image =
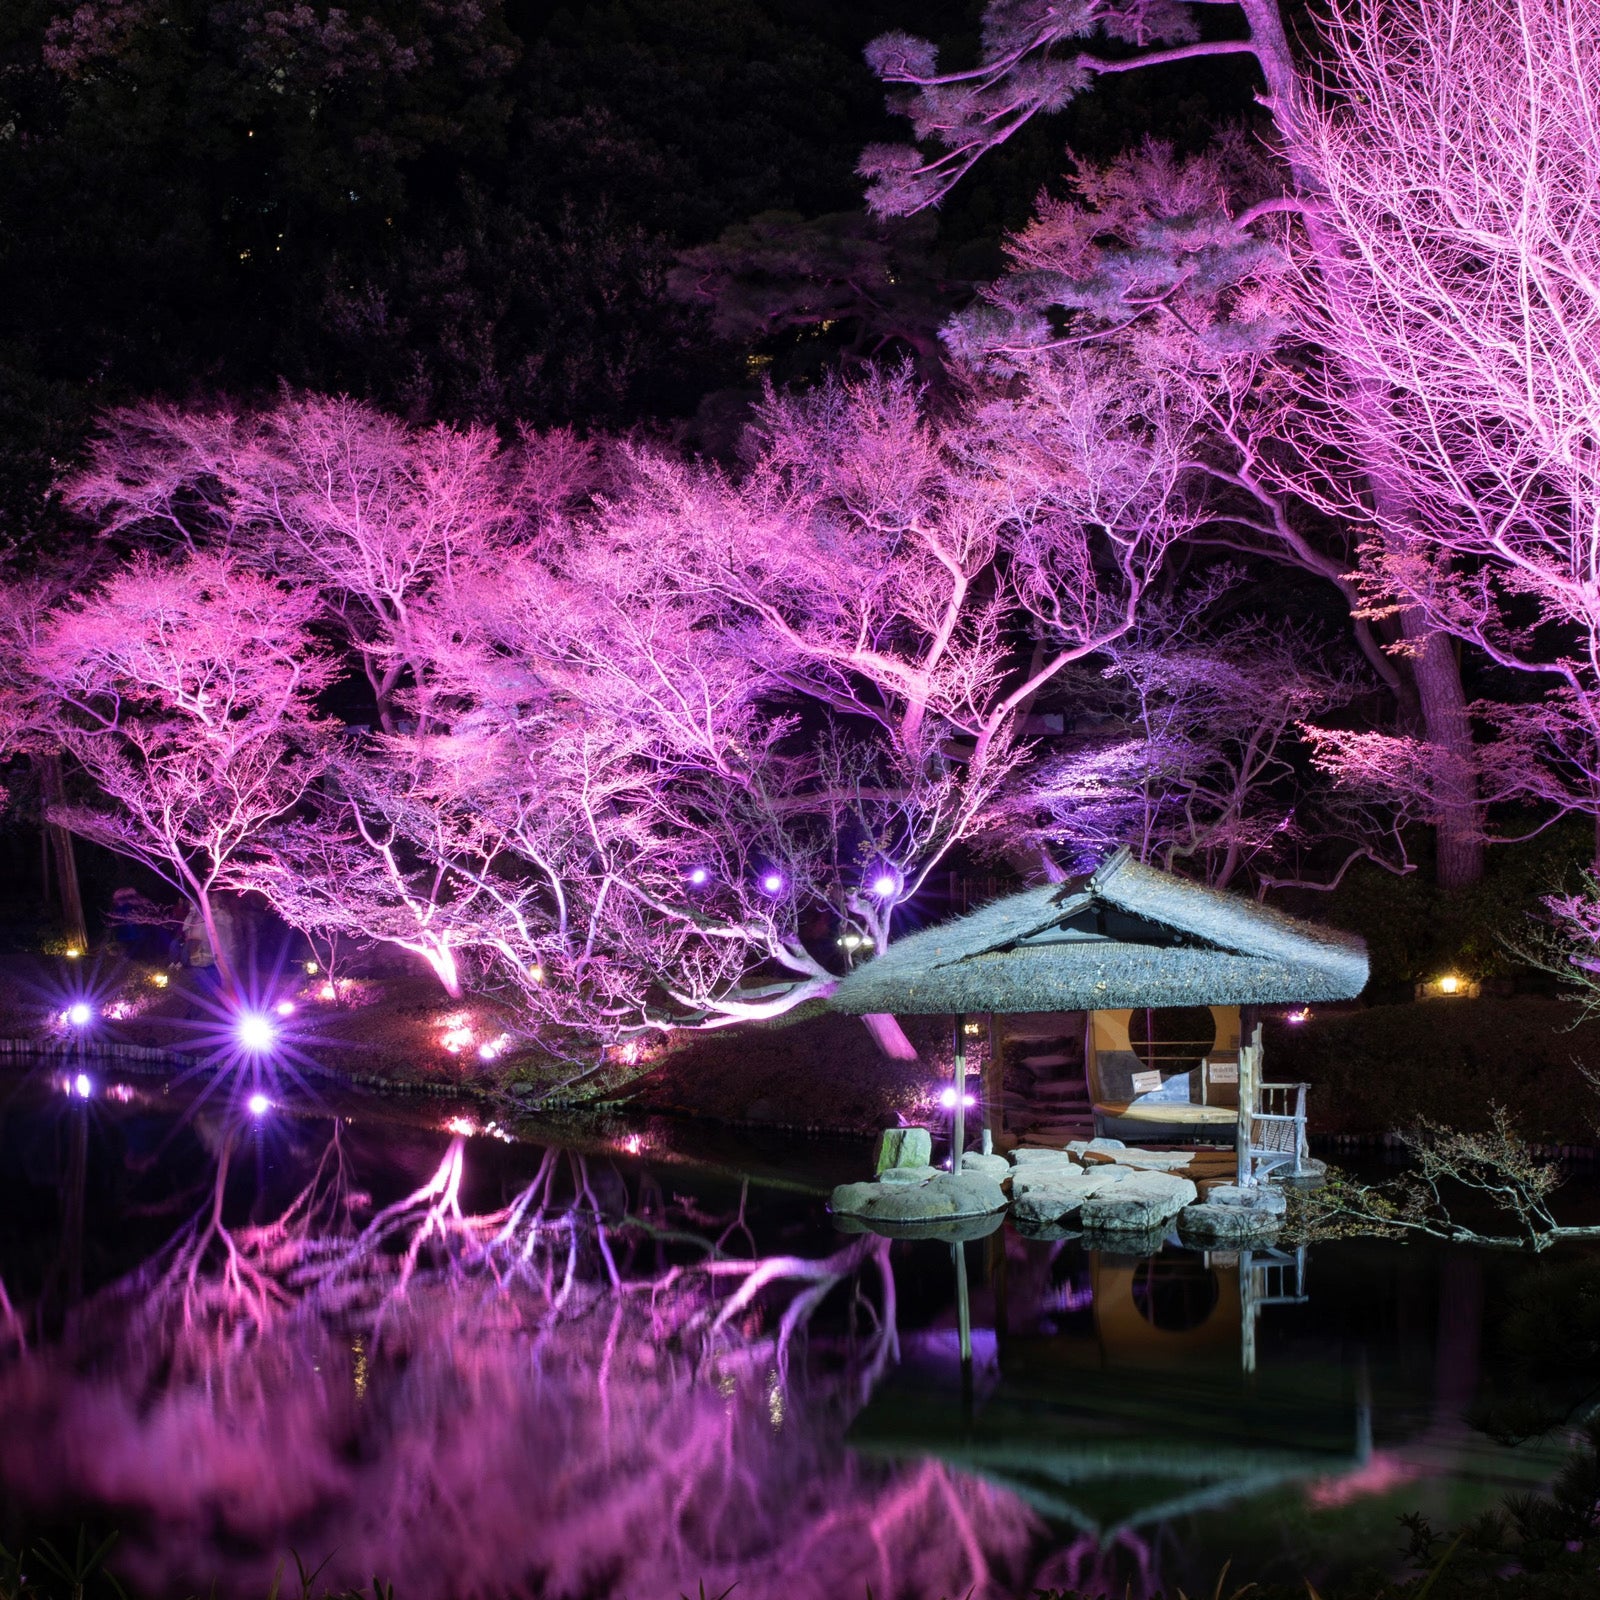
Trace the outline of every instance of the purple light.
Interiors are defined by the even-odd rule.
[[[86,1073],[78,1073],[73,1081],[73,1094],[82,1099],[87,1099],[91,1097],[93,1090],[92,1081]]]
[[[947,1087],[942,1090],[939,1099],[939,1103],[943,1108],[953,1110],[956,1104],[956,1092],[953,1087]],[[976,1105],[975,1097],[969,1093],[963,1096],[963,1105],[969,1107]]]
[[[293,1002],[289,1000],[284,1000],[277,1003],[274,1008],[277,1014],[281,1017],[286,1017],[292,1015],[296,1008]]]
[[[784,889],[784,880],[781,874],[774,872],[769,872],[761,878],[761,888],[769,894],[776,895]]]
[[[93,1009],[87,1002],[79,1001],[68,1007],[64,1014],[65,1021],[76,1027],[83,1027],[88,1025],[93,1019],[94,1014]]]
[[[890,872],[884,870],[873,879],[870,887],[873,894],[881,898],[888,898],[893,896],[898,892],[900,885],[897,876]]]
[[[702,887],[709,883],[711,876],[710,870],[703,866],[696,866],[688,874],[688,882],[694,887]]]
[[[264,1093],[256,1092],[248,1098],[247,1107],[251,1115],[260,1117],[272,1108],[272,1103]]]
[[[243,1013],[236,1023],[235,1031],[238,1042],[247,1052],[262,1053],[272,1050],[276,1042],[276,1031],[269,1017],[260,1013]]]

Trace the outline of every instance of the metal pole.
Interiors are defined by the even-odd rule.
[[[952,1139],[951,1172],[959,1172],[965,1143],[966,1056],[964,1014],[957,1014],[955,1018],[954,1095]]]

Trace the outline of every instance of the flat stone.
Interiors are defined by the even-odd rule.
[[[1079,1165],[1068,1151],[1051,1148],[1039,1148],[1019,1147],[1011,1152],[1011,1162],[1019,1168],[1035,1165],[1075,1166]]]
[[[1244,1186],[1234,1185],[1213,1185],[1206,1194],[1205,1201],[1207,1205],[1246,1209],[1259,1213],[1280,1217],[1287,1209],[1286,1197],[1281,1190],[1267,1185]]]
[[[840,1185],[833,1193],[831,1205],[834,1212],[872,1222],[934,1221],[943,1218],[979,1216],[1005,1209],[1006,1197],[996,1182],[980,1174],[963,1172],[958,1174],[939,1173],[922,1183],[865,1183]]]
[[[1010,1178],[1012,1171],[1010,1163],[1002,1156],[969,1151],[963,1153],[961,1164],[962,1173],[974,1172],[986,1177],[999,1184]]]
[[[879,1183],[922,1183],[941,1174],[941,1169],[929,1165],[892,1167],[886,1168],[879,1176]]]
[[[1144,1170],[1169,1171],[1186,1167],[1193,1161],[1194,1151],[1155,1151],[1128,1147],[1121,1140],[1097,1139],[1089,1141],[1078,1140],[1070,1142],[1068,1149],[1084,1161],[1085,1165],[1110,1162]]]
[[[1251,1241],[1275,1238],[1284,1222],[1281,1214],[1235,1205],[1203,1203],[1188,1206],[1178,1216],[1178,1228],[1186,1238],[1235,1245]]]
[[[884,1130],[879,1136],[874,1150],[874,1172],[881,1175],[888,1167],[925,1167],[931,1165],[932,1137],[928,1129],[920,1127],[899,1127]]]
[[[1084,1228],[1113,1232],[1129,1232],[1149,1230],[1165,1222],[1196,1200],[1198,1191],[1192,1181],[1169,1173],[1123,1168],[1125,1180],[1087,1199],[1083,1204],[1080,1215]]]
[[[1106,1190],[1119,1188],[1134,1176],[1128,1170],[1107,1165],[1093,1171],[1020,1170],[1012,1177],[1012,1215],[1016,1220],[1034,1225],[1059,1224],[1079,1214],[1086,1201]]]

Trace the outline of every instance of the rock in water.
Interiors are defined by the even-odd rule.
[[[1080,1165],[1068,1151],[1052,1148],[1041,1148],[1019,1147],[1012,1152],[1011,1161],[1019,1168],[1039,1166],[1075,1166]]]
[[[925,1167],[931,1165],[932,1137],[928,1129],[920,1127],[888,1128],[879,1135],[874,1155],[874,1173],[879,1174],[892,1167]]]
[[[879,1178],[880,1183],[922,1183],[941,1175],[941,1169],[929,1165],[919,1166],[891,1167],[884,1169]]]
[[[1010,1165],[1003,1156],[968,1151],[963,1153],[961,1167],[963,1173],[973,1172],[989,1178],[998,1184],[1010,1178],[1012,1170]]]
[[[1013,1218],[1029,1226],[1062,1225],[1078,1215],[1085,1202],[1101,1192],[1119,1187],[1135,1176],[1130,1170],[1108,1165],[1085,1171],[1046,1164],[1037,1164],[1019,1169],[1012,1177]]]
[[[1080,1215],[1084,1229],[1117,1232],[1135,1232],[1149,1229],[1173,1217],[1197,1199],[1197,1190],[1192,1181],[1169,1173],[1114,1167],[1125,1174],[1124,1180],[1085,1200]]]
[[[871,1221],[900,1222],[934,1220],[941,1218],[984,1215],[1003,1209],[1007,1202],[998,1184],[977,1173],[940,1173],[923,1183],[868,1183],[840,1185],[833,1193],[831,1205],[834,1212]]]
[[[1280,1190],[1265,1186],[1243,1187],[1232,1185],[1217,1185],[1208,1192],[1205,1202],[1189,1206],[1179,1215],[1179,1228],[1186,1236],[1207,1242],[1242,1243],[1274,1237],[1281,1226],[1286,1208],[1286,1198]]]

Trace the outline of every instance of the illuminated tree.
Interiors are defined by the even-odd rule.
[[[1286,629],[1258,618],[1228,621],[1210,615],[1230,584],[1226,571],[1179,602],[1150,606],[1138,627],[1103,651],[1104,663],[1076,674],[1068,687],[1075,720],[1091,732],[1045,762],[999,806],[1005,837],[1047,841],[1094,860],[1124,844],[1139,857],[1226,889],[1242,877],[1263,888],[1288,881],[1304,884],[1297,862],[1339,840],[1346,859],[1323,878],[1336,883],[1351,862],[1366,857],[1403,870],[1395,816],[1381,807],[1343,804],[1316,782],[1312,721],[1342,710],[1371,686],[1357,664],[1304,630]]]
[[[1041,202],[1040,219],[1019,241],[1017,270],[995,290],[999,319],[971,316],[957,343],[992,361],[1024,352],[1013,364],[1026,376],[1095,338],[1119,344],[1125,359],[1153,363],[1208,438],[1202,459],[1216,496],[1215,536],[1318,572],[1354,599],[1346,573],[1354,563],[1316,516],[1321,472],[1345,477],[1347,456],[1307,464],[1282,458],[1286,437],[1305,438],[1283,419],[1302,399],[1306,351],[1280,343],[1287,327],[1282,248],[1296,218],[1321,273],[1328,360],[1337,367],[1344,325],[1338,237],[1321,225],[1317,174],[1299,159],[1291,138],[1308,97],[1275,0],[1239,0],[1243,38],[1201,39],[1192,9],[1167,0],[1071,7],[997,0],[987,8],[978,64],[941,73],[933,46],[898,33],[876,41],[868,56],[931,155],[913,146],[873,146],[862,159],[872,206],[883,214],[904,214],[935,203],[982,157],[1037,115],[1058,110],[1102,76],[1178,60],[1241,54],[1252,57],[1266,84],[1262,98],[1290,158],[1275,172],[1258,159],[1245,171],[1230,152],[1188,166],[1131,159],[1106,174],[1085,174],[1084,203]],[[1482,872],[1483,828],[1469,713],[1450,639],[1423,607],[1407,602],[1384,621],[1401,670],[1366,641],[1368,658],[1420,720],[1432,772],[1439,878],[1447,885],[1471,882]],[[1398,506],[1391,453],[1354,457],[1365,495],[1375,503]],[[1135,47],[1110,59],[1089,45],[1096,40]],[[1396,516],[1394,540],[1404,550],[1403,518]]]
[[[147,865],[199,912],[229,988],[238,977],[216,922],[214,894],[236,884],[236,870],[272,825],[294,811],[322,770],[324,728],[315,711],[316,697],[332,678],[333,666],[311,637],[315,596],[289,591],[216,555],[196,554],[162,562],[139,555],[105,583],[45,617],[28,649],[10,663],[26,675],[34,721],[67,753],[98,791],[91,802],[57,807],[52,815],[79,835]]]
[[[1336,262],[1306,262],[1298,310],[1310,334],[1339,353],[1298,425],[1332,450],[1392,461],[1390,494],[1373,498],[1333,478],[1325,491],[1329,505],[1371,531],[1367,573],[1376,604],[1408,607],[1502,665],[1548,685],[1546,701],[1498,718],[1524,752],[1542,748],[1551,796],[1594,812],[1600,761],[1600,473],[1593,446],[1600,427],[1600,378],[1593,355],[1600,308],[1600,108],[1596,96],[1600,17],[1564,0],[1475,0],[1460,7],[1391,14],[1361,3],[1333,8],[1320,94],[1295,123],[1294,159],[1315,176],[1322,196],[1321,228],[1339,246]],[[1331,275],[1338,295],[1318,291]]]

